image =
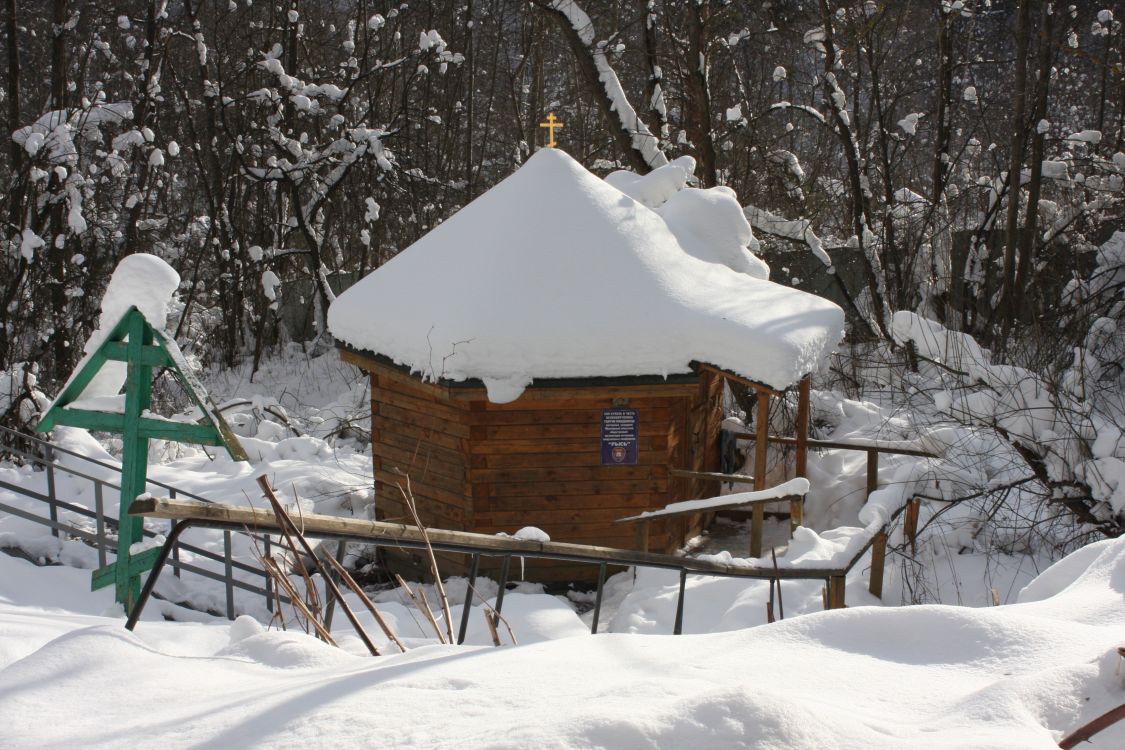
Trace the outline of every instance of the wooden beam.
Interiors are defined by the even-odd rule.
[[[796,477],[807,477],[808,439],[810,416],[810,377],[801,378],[798,389],[798,407],[797,411],[795,473]],[[791,533],[798,527],[803,525],[804,503],[804,496],[790,503],[790,521]]]
[[[872,546],[871,567],[869,581],[869,592],[877,597],[882,598],[883,583],[887,542],[887,532],[883,529],[875,536]]]
[[[522,552],[547,557],[557,555],[578,561],[619,563],[625,565],[642,565],[750,578],[819,579],[842,575],[845,570],[832,568],[776,568],[772,566],[744,566],[656,553],[560,542],[535,542],[475,533],[436,529],[427,529],[429,540],[435,547],[443,550],[518,555]],[[193,520],[201,525],[236,526],[253,532],[274,533],[280,528],[271,510],[190,500],[147,497],[134,500],[129,509],[129,514],[171,520]],[[421,531],[413,525],[305,513],[301,517],[303,532],[310,537],[329,537],[376,541],[382,543],[423,544]]]
[[[916,541],[918,530],[920,503],[919,498],[913,498],[907,502],[904,518],[904,534],[910,543],[912,549],[912,553],[916,553]]]
[[[768,453],[769,415],[769,406],[770,394],[759,390],[757,398],[756,429],[757,439],[755,450],[755,459],[754,490],[766,490],[766,480]],[[757,558],[762,555],[762,540],[764,524],[764,505],[755,505],[752,510],[750,544],[750,557]]]
[[[168,367],[173,365],[172,360],[160,346],[145,345],[141,347],[139,354],[140,364],[156,367]],[[128,362],[128,345],[122,342],[110,342],[103,343],[102,350],[106,359],[115,361]]]
[[[770,395],[778,396],[783,395],[783,391],[780,391],[766,385],[735,374],[712,365],[700,362],[695,364],[698,369],[714,373],[721,377],[741,384],[754,390],[759,393],[766,393]]]
[[[756,483],[757,481],[753,476],[738,474],[726,474],[718,472],[706,472],[672,468],[668,473],[673,477],[737,483]]]
[[[148,417],[135,417],[137,434],[141,438],[170,440],[201,445],[224,445],[222,437],[212,425],[206,424],[172,422]],[[125,418],[123,414],[71,408],[64,408],[56,411],[54,415],[55,424],[73,426],[90,430],[110,432],[122,432],[125,425]]]
[[[896,455],[905,455],[935,458],[941,457],[931,452],[914,448],[902,447],[895,443],[887,443],[865,442],[856,443],[822,440],[810,438],[806,440],[808,447],[818,449],[839,449],[863,451],[874,450],[880,453]],[[797,445],[797,438],[771,435],[767,437],[768,442],[785,445]],[[757,440],[757,434],[746,432],[733,432],[734,436],[740,439]]]
[[[868,448],[866,452],[867,456],[866,467],[866,491],[868,498],[877,489],[878,485],[879,452],[873,449]]]
[[[719,505],[715,505],[704,508],[697,508],[666,512],[658,510],[627,517],[614,520],[615,524],[646,520],[657,520],[701,513],[710,513],[727,510],[748,510],[788,500],[798,496],[786,496],[765,498],[752,500],[746,500]]]
[[[827,591],[827,609],[840,609],[846,607],[846,599],[845,590],[846,580],[844,575],[833,575],[828,578]]]
[[[635,527],[636,543],[636,549],[641,552],[649,552],[649,538],[650,522],[646,519],[639,521]]]

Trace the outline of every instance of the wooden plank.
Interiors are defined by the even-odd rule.
[[[546,510],[535,510],[532,516],[525,510],[502,511],[492,510],[478,514],[477,521],[478,525],[492,525],[502,527],[513,527],[513,530],[532,524],[545,530],[549,533],[551,529],[564,524],[570,527],[587,527],[600,530],[620,516],[627,509],[595,507],[588,506],[583,508]]]
[[[107,359],[100,346],[79,369],[70,378],[36,427],[36,431],[43,432],[50,430],[56,424],[55,413],[59,410],[80,397],[95,375],[101,370]],[[125,312],[115,324],[106,338],[105,342],[119,342],[124,339],[129,329],[130,321],[129,311]]]
[[[543,398],[526,400],[522,399],[502,404],[498,404],[485,400],[469,402],[470,409],[477,412],[498,413],[533,411],[597,409],[601,410],[619,407],[621,399],[603,395],[596,389],[592,389],[582,397],[563,399],[549,399]],[[685,391],[677,394],[672,393],[652,396],[636,396],[626,398],[625,408],[645,409],[649,407],[668,408],[697,388],[695,384],[686,384],[681,386]]]
[[[504,496],[488,498],[489,510],[520,510],[530,512],[557,509],[575,509],[597,507],[604,504],[606,507],[625,508],[634,512],[638,509],[649,509],[653,507],[653,498],[650,493],[613,494]]]
[[[466,413],[451,407],[447,402],[432,399],[416,393],[402,393],[384,385],[382,381],[379,381],[379,394],[378,399],[380,403],[389,404],[424,416],[433,417],[447,423],[455,425],[463,423]]]
[[[223,439],[211,424],[184,423],[139,416],[135,418],[137,435],[142,438],[171,440],[200,445],[223,445]],[[59,410],[54,415],[55,424],[72,426],[96,431],[115,432],[123,432],[125,421],[122,414],[67,407]]]
[[[637,493],[662,494],[666,489],[666,481],[661,479],[629,480],[618,480],[547,482],[491,483],[487,485],[489,490],[488,494],[493,497],[535,495],[533,494],[554,495],[591,495],[624,493],[628,494]]]
[[[566,543],[585,544],[596,538],[600,544],[605,544],[627,550],[636,542],[636,535],[632,529],[624,529],[622,534],[615,536],[607,536],[602,526],[583,524],[555,523],[536,525],[550,536],[553,541]],[[526,521],[517,521],[512,523],[480,525],[473,527],[481,533],[488,531],[494,535],[501,534],[509,535],[526,525]],[[650,549],[656,548],[655,541],[665,542],[668,538],[665,533],[658,537],[654,535],[649,540],[654,543]]]
[[[418,466],[424,463],[437,464],[442,473],[448,476],[462,476],[468,464],[468,459],[461,451],[441,447],[417,438],[413,438],[384,431],[379,444],[372,448],[398,451],[408,465]],[[407,465],[399,468],[407,469]]]
[[[439,384],[423,382],[420,376],[408,374],[395,368],[384,365],[371,359],[347,350],[340,350],[341,360],[355,365],[379,377],[381,386],[388,389],[393,389],[396,385],[401,386],[425,393],[434,398],[444,401],[449,401],[449,388]]]
[[[600,451],[589,449],[581,452],[537,453],[517,453],[502,455],[474,454],[470,456],[470,467],[474,469],[487,470],[577,468],[603,468],[607,470],[626,470],[630,468],[659,467],[666,468],[666,456],[664,452],[652,451],[639,451],[637,464],[633,465],[610,466],[602,465]]]
[[[432,497],[440,492],[428,487],[412,488],[412,494],[425,523],[442,528],[465,528],[465,524],[468,519],[468,506],[463,502],[449,502],[445,497],[439,498]],[[380,520],[386,520],[393,516],[399,522],[412,522],[404,500],[395,487],[392,493],[375,499],[375,507]],[[442,520],[453,522],[453,527],[440,524]]]
[[[592,455],[600,465],[600,434],[597,438],[536,440],[532,439],[510,440],[490,440],[473,442],[469,449],[472,455],[502,456],[507,455],[535,455],[549,452],[558,454],[569,453]],[[665,463],[664,452],[667,448],[668,435],[645,435],[638,438],[638,450],[641,458],[650,451],[657,451],[661,453],[660,462]]]
[[[747,484],[756,484],[757,480],[753,476],[738,474],[726,474],[718,472],[706,472],[677,469],[673,469],[669,472],[672,476],[680,478],[690,478],[714,481]]]
[[[464,508],[457,508],[441,503],[435,502],[421,494],[415,493],[415,502],[417,511],[424,524],[441,528],[461,529],[466,527],[465,521],[466,515]],[[412,516],[406,506],[401,503],[379,510],[377,514],[379,520],[404,523],[412,522]]]
[[[379,428],[379,432],[405,439],[416,441],[418,445],[432,445],[462,454],[463,442],[464,438],[448,434],[435,429],[421,427],[391,419],[380,414],[373,417]]]
[[[395,482],[402,482],[404,473],[414,484],[434,478],[442,482],[449,482],[467,486],[466,475],[463,470],[433,461],[427,462],[423,455],[412,462],[405,460],[401,451],[385,445],[372,446],[373,454],[380,460],[375,469],[377,482],[390,482],[393,487]]]
[[[604,398],[650,398],[663,396],[674,397],[683,394],[685,388],[693,388],[694,384],[677,384],[629,385],[604,386],[594,384],[586,387],[540,387],[532,386],[525,390],[518,400],[527,403],[538,401],[564,401],[572,399],[579,400],[590,397],[593,392]],[[462,388],[450,388],[450,398],[455,401],[479,401],[488,400],[484,389]]]
[[[810,448],[823,449],[838,449],[862,451],[873,450],[882,453],[896,455],[905,455],[936,458],[937,454],[919,449],[902,446],[892,443],[870,443],[866,442],[854,443],[814,439],[810,438],[807,442]],[[797,438],[772,435],[767,438],[770,443],[786,445],[796,445]],[[734,432],[735,436],[740,439],[756,440],[757,436],[753,433],[741,432]]]
[[[668,475],[667,466],[653,465],[564,467],[538,468],[470,469],[469,474],[472,483],[510,483],[560,481],[590,481],[650,479],[663,479]]]
[[[149,346],[142,347],[139,353],[140,364],[156,367],[169,367],[174,366],[172,359],[160,346]],[[108,341],[103,344],[102,350],[106,359],[123,362],[128,362],[128,348],[125,343],[112,341]]]
[[[600,427],[604,409],[574,408],[542,411],[537,410],[469,412],[467,424],[488,426],[523,425],[547,425],[588,424]],[[671,417],[671,410],[666,407],[643,407],[629,406],[638,412],[638,423],[659,423],[663,430]]]
[[[428,430],[462,438],[467,438],[469,434],[469,427],[459,419],[447,419],[433,411],[423,412],[411,409],[388,400],[380,403],[378,414],[380,418],[387,419],[397,423],[405,424],[423,430]]]
[[[712,365],[705,363],[697,363],[697,367],[702,371],[713,373],[719,377],[739,383],[753,389],[757,392],[780,396],[783,392],[766,385],[735,374]]]
[[[474,440],[540,440],[584,438],[600,441],[601,433],[600,419],[598,422],[578,424],[542,425],[489,425],[475,426],[471,428],[470,438]],[[667,439],[667,424],[647,424],[642,421],[638,425],[638,436],[660,436]]]
[[[415,497],[424,497],[452,508],[463,508],[467,509],[470,505],[467,492],[451,491],[423,482],[417,482],[411,481],[410,487]],[[395,482],[381,474],[378,483],[375,498],[376,507],[389,507],[388,503],[403,503],[399,487],[406,488],[406,484],[400,478]]]
[[[442,476],[420,469],[412,472],[407,472],[411,486],[417,490],[428,488],[442,491],[456,497],[466,497],[468,485],[464,480]],[[384,484],[390,488],[395,488],[397,483],[405,487],[404,477],[392,471],[380,469],[376,475],[377,481]],[[453,499],[446,502],[454,503]]]
[[[738,501],[734,501],[724,504],[711,506],[706,509],[690,509],[667,511],[663,509],[655,509],[648,515],[641,518],[643,514],[615,519],[613,523],[629,523],[644,520],[673,519],[683,517],[699,515],[706,512],[754,510],[779,502],[784,502],[793,496],[776,497]]]

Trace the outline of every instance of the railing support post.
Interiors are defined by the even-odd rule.
[[[810,417],[810,378],[806,376],[799,381],[796,436],[795,477],[807,477],[808,437]],[[804,524],[804,495],[790,501],[790,533]]]
[[[336,600],[335,596],[331,588],[327,587],[327,602],[324,620],[325,629],[331,632],[331,624],[333,619]],[[345,557],[346,545],[344,541],[337,542],[336,556],[335,554],[336,561],[342,565]],[[339,583],[340,577],[333,568],[329,573],[335,582]]]
[[[636,523],[635,531],[636,541],[636,546],[638,551],[645,552],[649,551],[649,526],[650,522],[647,520],[641,520]]]
[[[231,544],[232,540],[231,532],[225,529],[223,533],[224,541],[224,579],[226,598],[226,608],[227,618],[231,620],[235,619],[233,576],[233,565]]]
[[[476,579],[479,569],[480,557],[480,553],[474,553],[472,556],[469,574],[457,640],[458,645],[463,644],[466,636],[469,618],[472,608],[472,601]]]
[[[866,469],[866,488],[868,497],[877,489],[878,483],[879,453],[876,449],[868,449],[866,452],[867,456]]]
[[[838,609],[846,607],[845,596],[845,588],[846,580],[844,575],[833,575],[828,578],[827,593],[827,609]]]
[[[597,634],[603,597],[604,586],[607,573],[607,566],[605,562],[601,562],[599,566],[599,571],[597,587],[591,627],[591,634]]]
[[[673,635],[682,635],[683,617],[686,589],[687,569],[680,569],[679,589]]]
[[[911,546],[912,553],[916,553],[916,541],[918,530],[920,503],[920,499],[916,497],[908,501],[904,516],[904,533]]]
[[[887,533],[885,528],[875,536],[872,545],[871,566],[869,584],[869,591],[873,595],[882,599],[886,550],[887,546]]]
[[[511,559],[511,555],[505,555],[502,562],[499,580],[499,586],[496,601],[494,608],[493,626],[498,628],[500,615],[503,603],[510,570]]]
[[[756,422],[755,466],[753,487],[757,491],[766,489],[768,452],[769,422],[769,406],[770,396],[768,392],[759,390],[756,395],[757,399]],[[764,505],[754,505],[751,512],[750,557],[755,558],[761,557],[763,543]]]
[[[151,595],[157,580],[166,562],[169,553],[173,546],[177,544],[179,536],[192,525],[192,520],[183,520],[177,524],[176,528],[170,534],[161,548],[136,601],[130,613],[125,626],[131,632],[135,627],[147,602]]]
[[[51,521],[57,523],[58,519],[56,489],[54,469],[54,452],[52,447],[48,442],[44,449],[44,454],[46,462],[46,471],[47,493],[49,500],[49,517]],[[52,526],[51,532],[54,537],[59,538],[59,531],[57,526]]]

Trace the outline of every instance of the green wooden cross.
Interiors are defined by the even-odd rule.
[[[160,331],[152,327],[136,307],[131,307],[115,325],[103,343],[81,364],[37,426],[37,432],[47,432],[58,424],[123,435],[123,454],[120,493],[117,559],[92,573],[92,590],[115,584],[115,599],[130,613],[139,596],[142,574],[151,568],[159,551],[157,546],[134,554],[132,546],[143,541],[143,520],[128,514],[128,508],[135,498],[146,491],[148,440],[161,439],[206,445],[223,445],[236,460],[246,460],[240,445],[196,378],[192,374],[175,342]],[[204,423],[179,423],[153,416],[150,411],[154,368],[166,368],[175,376],[204,415]],[[123,413],[82,408],[80,398],[91,381],[108,361],[123,361],[127,366]]]

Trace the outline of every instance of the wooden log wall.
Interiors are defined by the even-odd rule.
[[[570,397],[551,400],[522,400],[500,406],[483,400],[470,402],[471,457],[470,476],[477,529],[483,533],[512,532],[532,522],[556,540],[625,548],[634,545],[632,530],[612,525],[612,520],[665,504],[669,491],[669,450],[674,434],[669,426],[677,409],[683,412],[684,389],[659,386],[650,392],[640,385],[625,405],[609,397]],[[638,463],[631,466],[606,466],[601,463],[601,427],[603,410],[619,406],[638,411]],[[665,549],[670,539],[663,528],[650,541],[654,549]]]
[[[636,545],[634,530],[611,521],[680,500],[717,494],[717,483],[669,477],[670,467],[712,471],[719,469],[718,431],[722,416],[722,378],[705,371],[699,383],[529,389],[515,402],[500,405],[488,401],[484,388],[456,388],[423,382],[395,368],[346,352],[343,357],[371,373],[373,466],[378,520],[411,522],[397,486],[405,481],[399,471],[408,473],[420,517],[428,526],[489,534],[512,533],[529,524],[542,528],[553,540],[630,549]],[[638,418],[638,461],[636,465],[601,465],[602,411],[613,408],[635,408]],[[647,548],[670,553],[702,529],[702,516],[651,523]],[[577,580],[596,576],[597,569],[536,561],[536,580]],[[443,572],[462,573],[468,561],[454,556],[442,561]]]

